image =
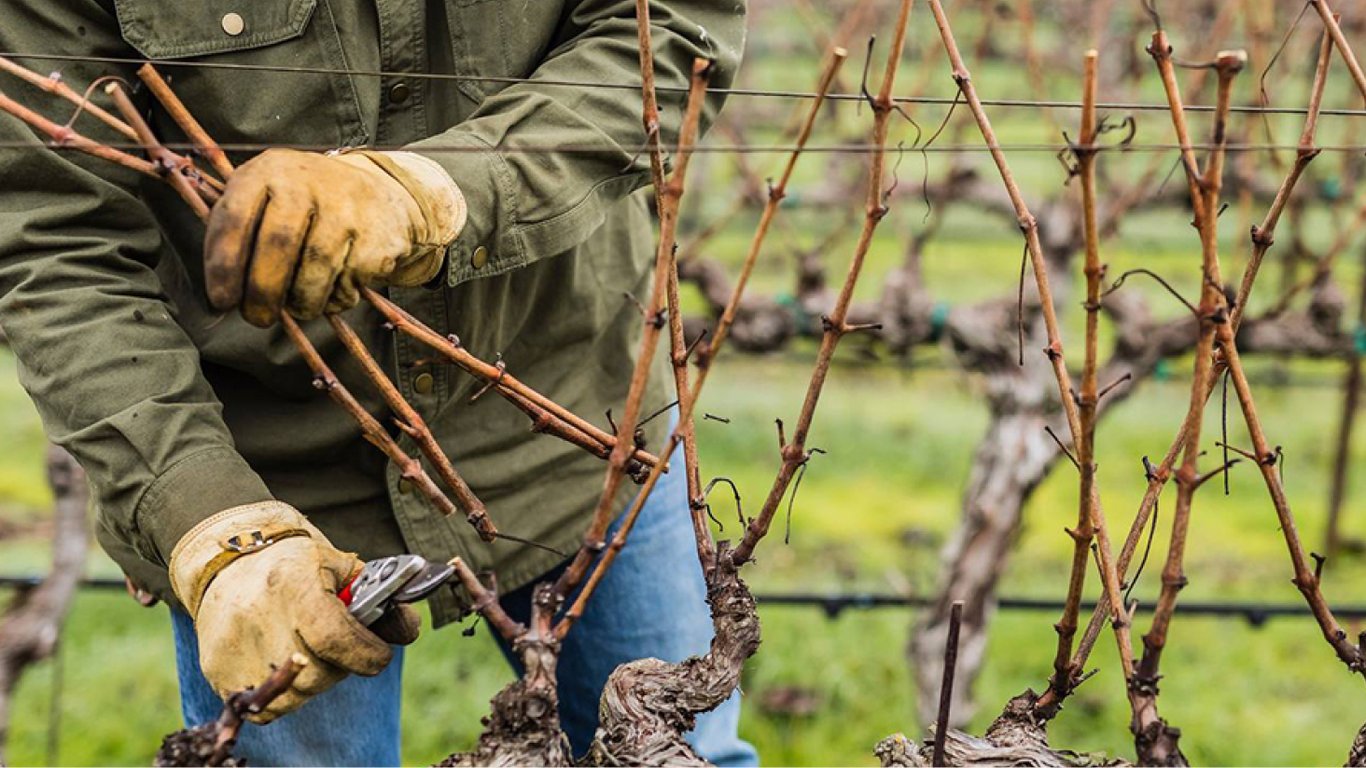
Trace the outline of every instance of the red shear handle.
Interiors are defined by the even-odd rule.
[[[354,598],[353,587],[360,577],[360,572],[357,575],[351,578],[342,588],[337,595],[338,597],[345,605],[350,606]]]

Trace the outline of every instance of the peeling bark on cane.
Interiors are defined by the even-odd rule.
[[[555,591],[563,601],[582,583],[594,561],[607,545],[605,538],[628,454],[627,447],[633,444],[650,366],[662,328],[651,320],[662,310],[672,283],[676,291],[677,273],[674,249],[679,203],[684,192],[688,167],[698,132],[709,67],[704,60],[695,60],[688,103],[680,130],[674,173],[665,181],[658,132],[658,108],[655,101],[653,59],[651,53],[648,0],[638,0],[637,9],[645,109],[644,117],[653,174],[660,206],[660,239],[656,255],[654,284],[636,362],[616,438],[617,443],[608,459],[608,468],[603,490],[581,547],[556,584]],[[604,567],[599,565],[594,579],[581,591],[574,604],[555,627],[556,636],[562,639],[578,618]],[[666,461],[679,440],[687,434],[692,414],[683,414],[662,460]],[[687,392],[685,376],[675,380],[684,387],[677,392],[680,402]],[[641,503],[653,486],[649,481],[638,494]],[[622,532],[630,531],[628,522]]]
[[[17,64],[5,56],[0,56],[0,69],[21,79],[43,90],[56,95],[77,106],[79,110],[87,112],[132,141],[138,141],[139,137],[132,127],[104,109],[92,103],[84,96],[76,92],[56,75],[45,77]]]
[[[968,105],[1000,174],[1025,238],[1026,251],[1031,261],[1048,341],[1047,356],[1056,378],[1059,396],[1073,443],[1080,445],[1084,431],[1078,402],[1072,397],[1073,387],[1064,359],[1062,339],[1049,281],[1048,268],[1040,239],[1037,221],[1025,203],[960,54],[947,16],[939,0],[929,0],[955,82]],[[1081,508],[1086,518],[1084,525],[1095,538],[1098,555],[1097,560],[1105,597],[1115,615],[1123,615],[1122,599],[1106,522],[1095,485],[1092,481]],[[1121,660],[1127,672],[1132,654],[1127,625],[1117,621],[1114,627]],[[1059,660],[1064,657],[1063,645],[1070,651],[1075,619],[1069,632],[1065,617],[1059,632],[1060,639]],[[1072,685],[1069,681],[1078,667],[1066,671],[1066,665],[1057,664],[1064,669],[1055,694]],[[1094,73],[1088,91],[1094,110]],[[1090,225],[1096,232],[1093,216]],[[1094,161],[1092,152],[1088,164]]]
[[[276,669],[261,685],[232,694],[225,702],[220,718],[202,725],[177,731],[165,737],[154,759],[154,765],[160,767],[216,766],[240,766],[246,763],[232,755],[239,732],[247,716],[264,711],[271,703],[288,689],[308,662],[304,656],[296,654]]]
[[[1348,758],[1345,764],[1348,768],[1366,768],[1366,725],[1363,725],[1350,748]]]
[[[944,764],[950,766],[1037,766],[1041,768],[1079,768],[1085,766],[1129,766],[1128,762],[1105,755],[1054,749],[1049,746],[1043,729],[1037,726],[1033,713],[1037,711],[1036,696],[1032,691],[1026,691],[1011,700],[983,737],[976,737],[957,730],[947,731]],[[883,766],[913,766],[917,768],[927,768],[932,765],[932,741],[914,742],[903,734],[894,734],[878,743],[874,751]]]
[[[601,458],[607,458],[616,443],[615,437],[569,411],[517,379],[512,373],[479,359],[462,346],[457,339],[446,337],[425,326],[410,314],[372,288],[362,287],[361,296],[374,307],[396,331],[407,335],[429,347],[471,375],[481,380],[531,418],[537,431],[546,432],[578,446]],[[635,449],[631,460],[643,467],[652,467],[658,463],[657,457],[641,449]]]
[[[500,691],[491,701],[491,714],[484,719],[485,728],[472,752],[450,755],[437,766],[489,766],[502,765],[575,766],[568,739],[560,727],[556,671],[560,643],[552,629],[553,614],[559,601],[550,584],[539,584],[533,595],[531,627],[525,628],[511,623],[498,605],[496,596],[481,586],[470,570],[457,558],[452,564],[456,566],[462,582],[476,597],[482,614],[511,642],[525,669],[521,677]]]
[[[853,295],[875,232],[888,211],[884,184],[886,145],[891,115],[897,108],[893,100],[893,91],[905,42],[911,7],[909,0],[902,0],[879,92],[870,102],[874,116],[864,222],[844,282],[833,310],[825,321],[820,349],[802,407],[791,440],[782,446],[780,452],[782,463],[759,514],[751,521],[733,555],[737,565],[751,560],[759,542],[766,534],[798,470],[809,458],[806,442],[834,353],[843,337],[852,330],[848,317]]]
[[[1213,386],[1214,342],[1217,329],[1230,323],[1229,311],[1223,294],[1217,245],[1217,213],[1223,177],[1224,147],[1232,81],[1247,58],[1241,52],[1223,53],[1218,57],[1218,105],[1215,117],[1211,153],[1203,174],[1193,154],[1184,116],[1184,109],[1172,70],[1171,48],[1161,28],[1154,34],[1150,50],[1167,87],[1173,123],[1180,145],[1201,244],[1202,286],[1199,308],[1200,338],[1195,355],[1195,369],[1186,419],[1187,429],[1182,464],[1176,475],[1178,489],[1167,559],[1162,572],[1162,587],[1149,631],[1144,637],[1144,654],[1138,666],[1127,678],[1133,718],[1131,724],[1140,763],[1158,765],[1184,765],[1188,764],[1178,745],[1180,731],[1168,725],[1157,712],[1159,664],[1179,592],[1186,584],[1183,564],[1187,533],[1198,476],[1200,420],[1207,398],[1204,393]]]
[[[1082,678],[1082,667],[1071,662],[1072,646],[1077,627],[1085,575],[1090,566],[1090,548],[1096,532],[1097,503],[1095,448],[1098,396],[1097,368],[1098,364],[1099,314],[1102,308],[1101,279],[1103,268],[1100,261],[1096,198],[1097,121],[1096,116],[1098,53],[1091,49],[1084,58],[1083,109],[1078,143],[1073,150],[1081,183],[1082,219],[1085,247],[1084,277],[1086,284],[1086,317],[1083,373],[1077,400],[1079,432],[1075,434],[1080,482],[1078,523],[1075,530],[1072,569],[1063,616],[1055,626],[1058,636],[1053,675],[1048,689],[1036,704],[1042,717],[1048,719],[1054,716]],[[1116,629],[1126,636],[1121,641],[1121,666],[1127,677],[1132,667],[1132,654],[1126,629]]]
[[[1297,184],[1307,167],[1319,154],[1314,142],[1331,53],[1331,42],[1325,32],[1311,88],[1309,104],[1295,161],[1279,188],[1262,222],[1251,231],[1251,255],[1242,277],[1230,320],[1235,336],[1240,330],[1251,293],[1265,256],[1274,243],[1274,236],[1283,211],[1291,199]],[[1120,578],[1125,578],[1130,563],[1163,489],[1171,477],[1190,428],[1192,416],[1188,413],[1187,420],[1183,422],[1174,441],[1154,471],[1150,473],[1147,489],[1121,549],[1117,571]],[[1109,605],[1101,604],[1095,610],[1073,660],[1080,666],[1084,665],[1105,620],[1111,614]],[[1207,401],[1215,388],[1212,378],[1203,397]],[[1164,78],[1164,82],[1174,84],[1174,79]]]
[[[465,511],[467,520],[485,542],[494,541],[498,536],[497,528],[489,518],[485,507],[460,475],[437,442],[420,415],[402,396],[370,353],[354,330],[338,315],[333,314],[326,317],[343,344],[362,366],[368,377],[380,392],[398,420],[400,430],[411,437]]]
[[[600,706],[601,724],[586,762],[593,765],[706,765],[683,737],[694,725],[696,715],[718,707],[736,691],[744,663],[754,654],[760,643],[760,626],[753,597],[739,575],[739,567],[724,541],[718,548],[716,566],[707,577],[708,601],[713,617],[714,636],[709,653],[674,664],[648,659],[623,665],[610,675]]]

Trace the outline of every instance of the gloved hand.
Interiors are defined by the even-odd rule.
[[[373,676],[390,662],[393,652],[387,642],[410,643],[417,635],[417,615],[406,605],[391,610],[384,639],[352,617],[336,593],[364,567],[354,554],[338,551],[302,514],[283,502],[269,501],[229,509],[200,523],[181,539],[172,552],[169,568],[173,589],[196,623],[201,667],[206,679],[221,697],[263,682],[274,667],[299,652],[309,661],[288,691],[252,720],[263,723],[295,709],[351,673]]]
[[[434,278],[443,263],[446,247],[458,236],[466,220],[465,200],[454,180],[433,160],[411,152],[358,150],[335,154],[322,154],[272,148],[249,160],[234,173],[210,216],[205,243],[205,278],[209,302],[221,312],[240,306],[246,320],[264,328],[277,322],[282,308],[303,320],[356,305],[361,285],[417,286]]]

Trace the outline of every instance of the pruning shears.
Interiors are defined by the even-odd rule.
[[[429,596],[454,574],[454,567],[443,563],[433,563],[418,555],[405,554],[386,557],[366,562],[362,571],[342,588],[338,596],[360,622],[368,626],[381,618],[392,605],[418,602]]]

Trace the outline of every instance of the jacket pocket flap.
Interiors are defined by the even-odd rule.
[[[317,0],[289,0],[282,2],[207,3],[183,0],[114,0],[122,37],[141,54],[150,59],[166,60],[245,50],[265,46],[298,37],[303,33],[316,7]]]

